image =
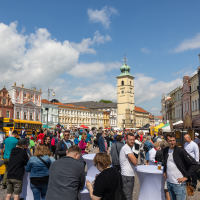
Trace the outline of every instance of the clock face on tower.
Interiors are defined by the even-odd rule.
[[[129,92],[132,94],[132,91]]]
[[[124,94],[124,90],[122,90],[121,93]]]

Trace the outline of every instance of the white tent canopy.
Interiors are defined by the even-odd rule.
[[[162,129],[163,132],[171,132],[171,130],[170,126],[170,125],[163,128]],[[172,124],[175,125],[183,123],[183,121],[181,120],[175,123]]]

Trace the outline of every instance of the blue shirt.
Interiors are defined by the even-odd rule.
[[[114,135],[113,139],[114,139],[113,143],[114,143],[118,142],[116,140],[117,135],[118,134]]]
[[[93,137],[89,134],[87,134],[87,137],[86,142],[90,141],[91,143],[91,137]]]
[[[71,141],[67,140],[69,141],[64,141],[63,139],[63,141],[66,145],[68,149],[69,149],[69,148],[71,145]]]
[[[75,145],[78,145],[79,141],[78,138],[75,138],[74,141]]]
[[[5,148],[4,157],[5,159],[9,159],[10,155],[12,149],[16,147],[18,140],[14,137],[10,137],[4,140]]]

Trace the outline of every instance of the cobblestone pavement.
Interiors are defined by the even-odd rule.
[[[137,175],[135,177],[135,181],[133,195],[133,200],[138,200],[139,197],[140,187],[139,181]],[[200,192],[196,191],[195,192],[194,196],[190,197],[187,197],[187,200],[200,200]],[[6,194],[6,190],[3,190],[0,184],[0,200],[5,200]],[[90,153],[97,153],[97,149],[91,149]],[[198,179],[198,183],[197,188],[200,188],[200,182]],[[86,169],[87,171],[87,168]]]

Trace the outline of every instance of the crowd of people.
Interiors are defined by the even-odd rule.
[[[22,191],[23,182],[23,178],[25,170],[30,173],[30,186],[35,200],[43,200],[66,199],[75,200],[80,199],[80,192],[84,187],[86,180],[86,186],[92,200],[115,200],[116,195],[121,195],[123,199],[132,200],[135,178],[136,168],[138,164],[143,165],[156,165],[160,162],[163,167],[165,182],[165,194],[167,200],[184,200],[186,195],[185,186],[186,188],[186,182],[190,182],[194,190],[196,190],[197,182],[197,174],[199,158],[200,135],[196,133],[196,138],[193,142],[189,134],[184,135],[185,143],[184,148],[176,146],[176,139],[174,133],[167,133],[164,138],[163,134],[160,132],[152,137],[149,133],[137,132],[133,130],[116,131],[110,130],[89,130],[52,130],[42,129],[38,135],[34,128],[31,136],[27,135],[26,131],[23,127],[19,134],[15,129],[7,138],[0,128],[0,148],[6,170],[3,176],[2,187],[7,190],[6,200],[9,200],[14,194],[14,200],[18,200]],[[85,179],[85,163],[82,156],[90,152],[92,144],[94,148],[98,148],[97,153],[93,161],[94,165],[100,172],[93,183]]]

